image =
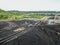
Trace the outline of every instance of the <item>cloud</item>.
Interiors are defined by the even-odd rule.
[[[57,1],[57,2],[55,2],[56,0],[54,1],[54,0],[2,0],[0,1],[0,8],[5,9],[5,10],[12,10],[13,9],[13,10],[25,10],[28,11],[28,10],[60,10],[60,6],[59,5],[60,5],[60,2]],[[57,2],[58,2],[58,3]]]

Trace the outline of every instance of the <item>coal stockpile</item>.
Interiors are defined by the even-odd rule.
[[[35,22],[34,21],[27,21],[27,20],[25,21],[23,20],[23,21],[3,21],[4,23],[0,25],[0,27],[1,29],[0,29],[0,43],[2,45],[4,44],[5,45],[5,43],[10,42],[10,40],[12,40],[17,38],[28,31],[28,30],[30,30],[31,27],[28,27],[28,25],[30,25],[30,24],[34,24],[36,21]],[[33,22],[33,23],[32,23]],[[2,26],[2,27],[1,27]],[[12,41],[11,42],[12,42]],[[14,41],[13,41],[14,42]]]
[[[0,24],[0,29],[5,28],[3,27],[8,26],[8,23],[1,21]]]
[[[24,44],[29,45],[53,45],[55,44],[51,42],[51,41],[45,33],[45,32],[40,29],[41,28],[36,27],[32,29],[21,37],[19,41],[20,42],[22,42],[18,44],[22,45],[26,45]]]
[[[55,42],[55,45],[60,45],[60,25],[46,25],[42,26],[38,26],[42,28],[41,31],[42,29],[45,33],[46,34],[51,38],[52,38],[53,42]]]
[[[25,34],[20,38],[19,42],[21,42],[20,45],[26,45],[24,44],[29,45],[60,45],[60,34],[56,33],[55,29],[54,31],[52,27],[52,29],[48,28],[47,29],[47,25],[45,29],[45,26],[41,28],[41,26],[35,26],[35,27]],[[49,26],[50,28],[50,25]],[[53,26],[53,25],[52,24],[52,26]]]
[[[19,26],[27,26],[31,24],[32,25],[36,25],[34,24],[38,22],[39,21],[29,20],[24,20],[18,21],[20,20],[12,20],[14,21],[10,21],[18,25]]]
[[[60,27],[59,29],[60,25],[39,25],[42,23],[38,21],[29,20],[24,20],[26,21],[22,20],[24,21],[9,21],[5,23],[8,23],[8,26],[6,26],[0,29],[0,45],[60,45]],[[39,22],[37,25],[35,24],[38,22]],[[32,26],[28,26],[31,25],[32,25]],[[34,25],[35,26],[33,26],[33,25]],[[21,28],[22,27],[24,28]],[[13,28],[14,28],[14,29],[13,30]]]

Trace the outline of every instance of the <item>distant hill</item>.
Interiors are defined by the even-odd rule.
[[[34,13],[32,14],[29,14],[33,12],[25,11],[20,11],[12,10],[14,11],[10,10],[12,11],[7,11],[0,9],[0,20],[17,20],[15,19],[19,20],[27,18],[38,18],[39,19],[45,16],[44,14],[44,16],[40,14],[35,13],[37,14]],[[37,15],[38,15],[38,16],[37,17]]]
[[[8,12],[19,13],[60,13],[60,11],[20,11],[16,10],[12,10]]]
[[[60,14],[60,11],[56,12],[58,11],[23,11],[13,10],[7,11],[0,9],[0,20],[2,20],[3,18],[3,20],[7,19],[8,20],[13,20],[17,19],[21,20],[19,19],[30,18],[36,18],[40,19],[44,17],[44,16],[51,15]]]

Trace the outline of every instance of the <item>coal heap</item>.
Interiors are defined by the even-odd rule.
[[[41,24],[46,24],[41,22],[40,23],[39,21],[27,20],[17,21],[19,20],[15,20],[13,21],[5,21],[7,22],[3,21],[5,23],[1,24],[0,23],[1,28],[0,26],[0,45],[60,45],[60,27],[59,29],[60,25],[43,25]],[[23,30],[17,28],[21,28],[22,27],[25,29]],[[38,21],[39,22],[38,24],[36,25],[35,25]],[[28,25],[32,25],[32,26],[28,26]],[[4,25],[4,26],[3,27],[3,25]],[[18,30],[18,31],[17,32],[17,30]],[[34,25],[34,26],[33,26],[33,25]]]

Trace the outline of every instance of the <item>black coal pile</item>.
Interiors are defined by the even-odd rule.
[[[60,27],[59,29],[60,25],[43,25],[45,24],[39,21],[28,20],[24,20],[18,21],[19,20],[15,20],[13,21],[9,21],[2,24],[1,23],[0,25],[2,25],[2,26],[0,30],[0,45],[60,45]],[[21,28],[19,27],[24,27],[25,29],[24,30],[16,31],[17,29],[20,30],[17,28]],[[31,27],[28,25],[34,25],[36,26],[31,26]],[[37,23],[38,23],[38,24],[37,25]],[[3,25],[4,25],[4,26],[3,27]],[[5,27],[5,25],[6,25],[6,26]],[[14,32],[14,30],[15,30],[15,31]]]
[[[8,23],[7,23],[3,21],[1,21],[0,24],[0,29],[4,28],[4,27],[8,26]]]
[[[36,26],[33,28],[28,32],[23,35],[19,40],[20,43],[18,44],[23,45],[60,45],[60,35],[56,33],[56,31],[52,29],[48,28],[47,28],[42,27],[41,29],[41,26]]]
[[[29,20],[24,20],[18,21],[20,20],[12,20],[14,21],[10,21],[18,25],[19,26],[27,26],[31,24],[32,25],[36,25],[34,24],[38,22],[39,21]]]

